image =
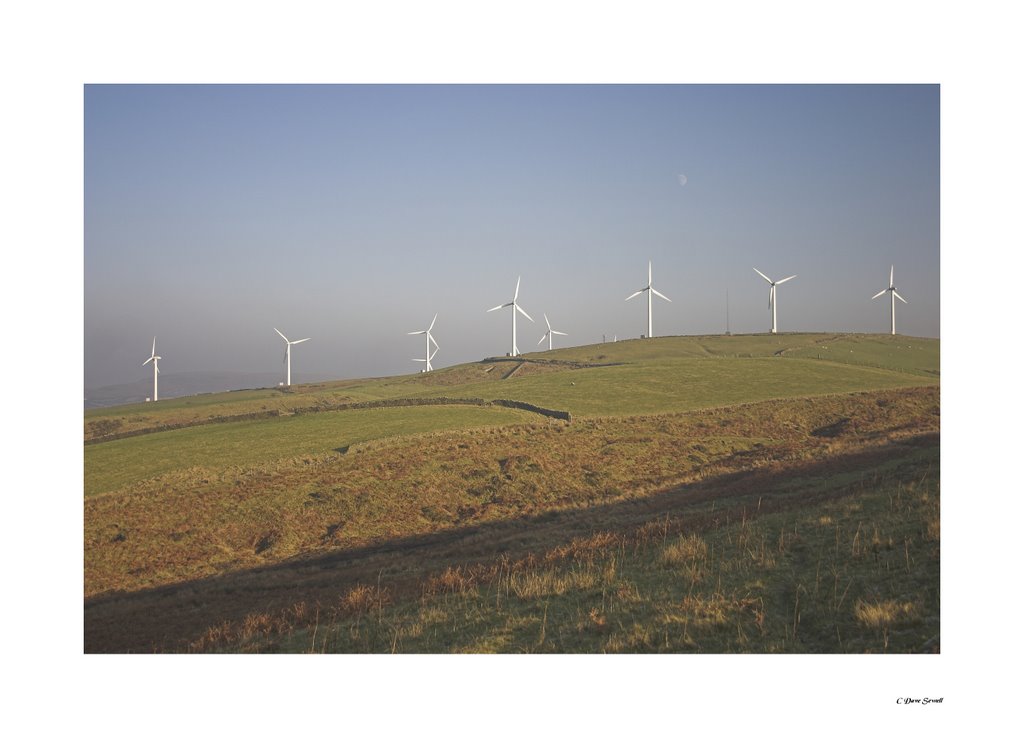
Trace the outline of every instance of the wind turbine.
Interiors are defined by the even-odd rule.
[[[518,277],[517,283],[513,299],[510,303],[502,304],[486,311],[489,312],[501,309],[507,307],[512,307],[512,351],[511,356],[518,356],[519,353],[516,341],[516,311],[521,313],[532,322],[534,322],[532,318],[518,305],[517,301],[521,277]]]
[[[777,333],[776,304],[776,286],[792,279],[798,275],[793,275],[777,281],[773,281],[763,273],[755,268],[753,269],[770,284],[769,301],[769,308],[771,312],[772,320],[771,334]]]
[[[909,304],[903,297],[899,295],[894,286],[894,266],[892,264],[890,274],[890,283],[889,287],[881,291],[871,299],[875,299],[881,296],[887,292],[891,292],[891,334],[896,336],[895,321],[895,301],[897,297],[906,304]]]
[[[418,362],[425,362],[425,371],[430,372],[432,369],[431,362],[439,347],[430,332],[436,321],[437,314],[436,313],[428,329],[424,331],[411,332],[407,335],[425,335],[425,359],[412,359]],[[430,350],[430,343],[433,342],[435,349],[432,354]]]
[[[538,343],[539,346],[546,338],[548,341],[548,350],[552,350],[552,334],[565,336],[569,334],[553,330],[545,314],[544,315],[545,321],[549,330],[544,334]]]
[[[292,345],[301,343],[310,340],[310,338],[299,339],[295,341],[291,341],[284,336],[285,335],[275,328],[274,330],[286,341],[286,351],[284,361],[287,365],[286,378],[286,386],[290,386],[290,350]]]
[[[647,338],[653,337],[652,316],[652,294],[656,295],[667,301],[671,302],[671,300],[653,288],[652,283],[652,268],[650,260],[649,263],[649,271],[648,286],[634,293],[625,299],[627,301],[645,292],[648,292],[648,323]]]
[[[143,366],[152,362],[154,367],[153,382],[154,380],[153,400],[154,402],[158,400],[158,377],[159,371],[158,366],[158,362],[161,358],[160,356],[156,355],[155,350],[156,337],[154,337],[153,342],[151,357],[144,362]]]

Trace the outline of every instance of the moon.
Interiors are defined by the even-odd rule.
[[[686,185],[688,180],[686,175],[684,174],[679,174],[678,177],[680,186],[684,186]]]

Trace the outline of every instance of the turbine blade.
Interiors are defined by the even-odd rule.
[[[289,342],[294,345],[295,344],[301,343],[312,339],[308,338],[303,338],[305,339],[301,339],[294,341]]]
[[[754,269],[755,273],[756,272],[766,280],[770,285],[772,282],[770,278],[769,278],[759,270],[755,268]]]
[[[556,335],[568,336],[567,335],[569,334],[555,330],[552,330],[551,332]]]
[[[155,356],[152,356],[146,360],[142,366],[146,366],[149,363],[154,360]]]
[[[890,278],[890,288],[894,286],[894,265],[891,265]]]
[[[517,278],[517,283],[514,296],[514,301],[518,298],[518,294],[520,286],[521,278],[521,276]]]
[[[426,333],[429,331],[418,331],[416,332],[410,332],[406,334],[408,335],[421,335]]]
[[[671,302],[671,300],[656,290],[652,287],[650,288],[652,292],[652,293],[658,296],[667,301]]]
[[[288,340],[285,335],[278,330],[279,329],[274,328],[275,332],[277,332],[284,340],[288,341]]]
[[[796,277],[798,275],[793,275],[778,281],[774,284],[778,285],[790,280]]]
[[[538,346],[539,345],[545,341],[548,337],[549,333],[545,333],[538,342]]]
[[[887,289],[884,289],[872,297],[871,299],[875,299],[880,296],[884,294],[888,291],[888,287]]]
[[[151,354],[151,355],[155,355],[155,349],[156,337],[154,336],[152,349]]]
[[[427,333],[427,337],[431,343],[432,342],[434,344],[435,348],[439,348],[439,346],[436,341],[432,336],[431,334]]]
[[[419,362],[425,362],[428,360],[421,358],[415,358],[417,359],[412,359],[412,361]]]
[[[513,305],[515,303],[507,303],[505,304],[499,305],[490,309],[489,309],[485,312],[489,312],[501,309],[505,307],[508,307]]]
[[[551,330],[551,328],[549,320],[548,321],[547,317],[545,313],[544,316],[545,322],[549,331]]]
[[[428,333],[433,328],[436,321],[437,315],[436,313],[430,325],[427,330]]]
[[[158,363],[155,363],[155,370],[158,375],[160,372],[159,368]]]
[[[535,322],[517,303],[514,307],[528,319],[532,321],[530,322]]]
[[[634,293],[625,299],[627,301],[647,291],[648,287]]]
[[[906,304],[910,304],[907,301],[894,290],[893,289],[893,293],[895,297],[902,301]]]
[[[649,275],[648,286],[650,287],[652,284],[652,264],[650,260],[649,261]]]
[[[429,360],[428,363],[433,360],[437,353],[437,349],[435,348],[434,352],[430,354]]]

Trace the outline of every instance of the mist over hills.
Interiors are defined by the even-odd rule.
[[[281,373],[254,373],[223,371],[198,371],[190,372],[159,374],[159,393],[161,400],[193,395],[277,386],[282,379]],[[152,396],[153,384],[150,377],[134,382],[85,389],[84,405],[86,409],[141,402]],[[337,378],[321,374],[293,373],[293,384],[321,381]]]

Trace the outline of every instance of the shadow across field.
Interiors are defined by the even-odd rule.
[[[661,523],[666,534],[679,531],[700,531],[760,515],[854,494],[882,473],[935,458],[939,434],[930,433],[822,459],[735,472],[673,487],[641,499],[543,513],[539,515],[390,540],[360,548],[296,558],[270,566],[132,593],[109,593],[85,600],[85,652],[120,652],[186,651],[211,628],[227,622],[240,622],[250,615],[302,608],[310,613],[333,604],[353,587],[362,584],[385,588],[393,601],[420,596],[426,579],[450,567],[490,563],[505,556],[514,559],[538,553],[600,531],[628,532]]]

